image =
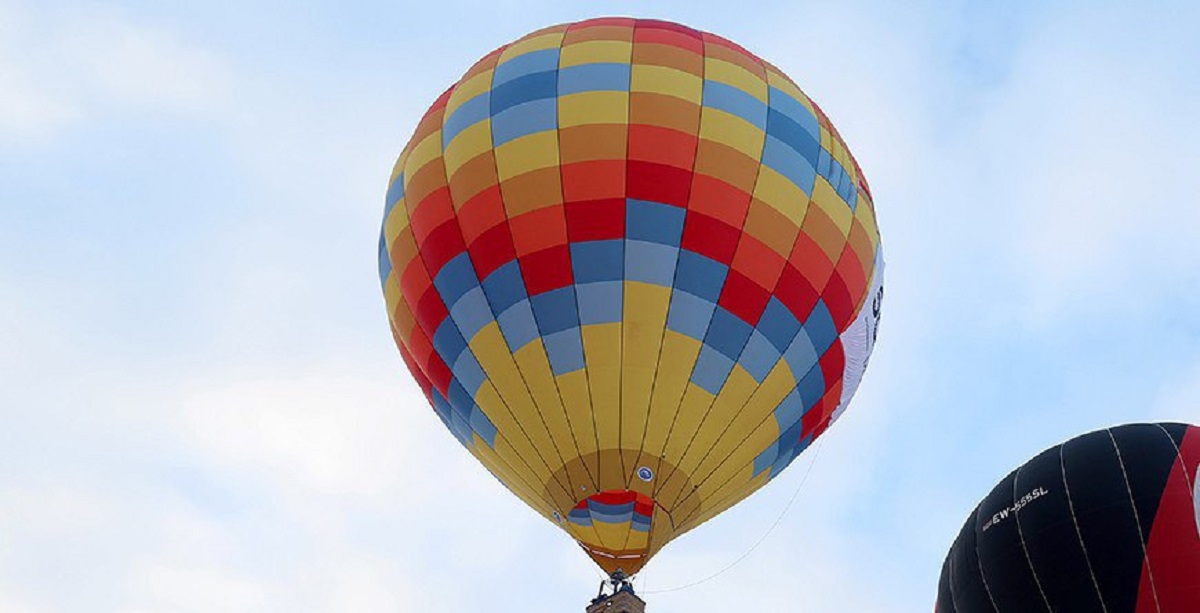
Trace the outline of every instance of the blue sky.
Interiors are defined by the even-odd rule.
[[[1144,7],[1118,3],[628,2],[339,2],[73,3],[0,0],[0,544],[0,611],[478,611],[507,601],[533,612],[581,609],[599,576],[569,539],[513,499],[460,448],[426,405],[392,347],[375,272],[377,231],[388,170],[423,109],[477,57],[535,27],[607,13],[669,18],[730,37],[784,69],[830,114],[857,156],[873,188],[889,267],[881,337],[860,392],[842,420],[768,489],[665,549],[638,579],[654,611],[790,610],[931,611],[941,559],[969,510],[1003,475],[1038,451],[1075,434],[1114,423],[1156,419],[1200,422],[1200,45],[1194,34],[1200,13],[1185,2]],[[779,516],[798,487],[796,501],[770,536],[738,565],[710,582],[671,592],[720,570],[749,549]]]

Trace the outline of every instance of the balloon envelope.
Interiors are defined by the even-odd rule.
[[[1007,476],[971,514],[951,548],[942,569],[936,610],[940,613],[1069,611],[1162,612],[1200,611],[1200,506],[1196,506],[1198,467],[1200,463],[1200,428],[1176,423],[1126,425],[1086,434],[1043,452]]]
[[[405,361],[447,428],[512,492],[575,538],[602,568],[634,573],[667,542],[741,500],[785,469],[842,412],[858,384],[873,345],[882,294],[879,237],[867,182],[828,118],[784,73],[723,38],[669,22],[612,18],[555,26],[530,34],[485,56],[431,106],[400,156],[389,183],[380,247],[380,273],[393,333]]]

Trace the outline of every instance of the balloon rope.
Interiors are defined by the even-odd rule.
[[[647,595],[679,591],[700,585],[721,575],[736,566],[750,555],[760,545],[764,542],[783,520],[797,498],[799,493],[806,482],[819,456],[824,437],[819,437],[817,441],[817,447],[814,451],[812,460],[788,502],[774,522],[758,540],[744,553],[728,565],[714,573],[697,581],[676,587],[641,592]]]

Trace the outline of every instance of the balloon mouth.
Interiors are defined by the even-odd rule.
[[[651,528],[655,518],[656,503],[648,495],[631,490],[622,489],[603,491],[579,501],[566,517],[565,527],[590,557],[602,568],[610,574],[619,571],[632,574],[641,569],[649,557]]]
[[[594,547],[591,547],[581,542],[580,545],[590,556],[597,556],[612,560],[640,560],[646,557],[644,553],[630,553],[618,554]]]
[[[688,473],[662,457],[642,450],[630,449],[611,449],[588,453],[564,463],[543,485],[544,499],[555,501],[551,512],[559,514],[553,518],[560,524],[565,523],[565,516],[582,501],[600,493],[618,491],[633,491],[649,497],[667,519],[662,528],[669,528],[672,533],[677,529],[672,516],[689,516],[697,513],[698,500],[683,495],[696,489]]]
[[[699,500],[686,494],[696,489],[688,474],[660,456],[634,449],[609,449],[584,455],[564,464],[545,485],[547,497],[555,498],[556,508],[551,509],[552,520],[574,538],[598,566],[610,574],[618,570],[631,574],[638,572],[660,549],[681,532],[676,517],[691,517],[699,511]],[[558,487],[559,483],[571,484],[570,490]]]

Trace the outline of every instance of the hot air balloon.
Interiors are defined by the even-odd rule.
[[[870,191],[855,160],[825,114],[781,71],[728,40],[675,23],[627,18],[602,18],[540,29],[483,57],[433,103],[417,126],[391,174],[379,247],[379,270],[393,335],[405,362],[447,428],[508,489],[575,539],[606,572],[634,574],[667,543],[746,497],[779,474],[842,413],[859,383],[874,343],[882,295],[879,239]]]
[[[942,569],[936,610],[940,613],[1031,612],[1184,613],[1200,610],[1200,481],[1200,428],[1178,423],[1130,424],[1089,433],[1044,451],[1003,479],[971,514],[951,548]]]

